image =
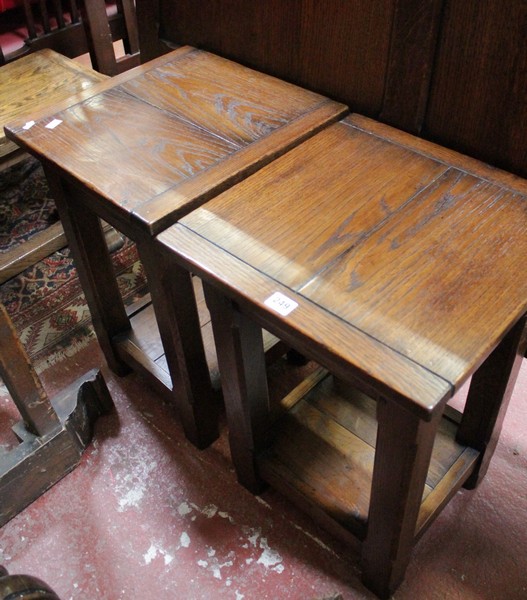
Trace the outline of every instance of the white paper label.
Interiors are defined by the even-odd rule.
[[[48,123],[45,127],[49,129],[53,129],[63,122],[62,121],[62,120],[57,119],[53,119],[50,123]]]
[[[279,292],[276,292],[269,297],[269,298],[265,300],[264,304],[271,308],[281,315],[286,316],[298,307],[298,303]]]
[[[26,122],[24,126],[23,127],[24,130],[28,130],[35,125],[35,121],[33,120]]]

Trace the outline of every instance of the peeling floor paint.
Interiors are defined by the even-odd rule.
[[[217,442],[203,452],[195,449],[186,440],[172,408],[133,374],[117,379],[105,368],[104,373],[116,406],[115,412],[98,420],[95,439],[83,456],[80,466],[0,530],[0,562],[12,573],[30,573],[47,581],[64,600],[114,600],[174,598],[189,600],[313,600],[317,599],[372,600],[360,580],[358,553],[331,537],[271,488],[262,498],[253,496],[238,484],[232,469],[225,429]],[[415,547],[406,580],[396,594],[399,600],[430,597],[430,589],[440,600],[456,600],[467,597],[524,599],[527,586],[527,529],[522,525],[527,508],[527,495],[517,491],[527,489],[526,423],[527,359],[522,366],[522,383],[513,396],[495,456],[483,485],[473,492],[461,491]],[[89,369],[99,367],[104,361],[95,343],[77,356],[77,364],[68,370],[50,369],[42,376],[51,396]],[[2,412],[7,412],[7,405],[1,401]]]

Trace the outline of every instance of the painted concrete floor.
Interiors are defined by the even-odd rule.
[[[360,583],[357,553],[332,538],[272,489],[255,498],[237,483],[231,465],[224,431],[219,441],[201,453],[187,443],[171,410],[134,374],[118,379],[102,367],[117,410],[97,422],[95,438],[75,470],[0,530],[0,562],[12,573],[28,573],[44,579],[64,600],[183,599],[187,600],[370,599],[374,596]],[[500,441],[486,479],[475,492],[460,491],[416,546],[406,580],[394,596],[397,600],[436,599],[527,599],[527,363],[525,359]],[[95,341],[75,356],[41,373],[42,381],[51,396],[91,368],[105,364]],[[5,410],[7,399],[1,396],[0,409]]]

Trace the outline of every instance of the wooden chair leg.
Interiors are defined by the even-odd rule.
[[[415,531],[436,432],[441,415],[437,415],[432,421],[426,422],[388,400],[380,399],[377,405],[378,427],[375,460],[366,537],[362,549],[362,577],[365,584],[381,598],[388,598],[403,580],[415,539]]]
[[[0,455],[0,527],[58,481],[78,464],[83,451],[91,439],[93,423],[99,415],[109,411],[113,405],[104,380],[97,370],[93,370],[75,382],[51,401],[47,396],[20,342],[4,307],[0,305],[0,373],[23,419],[12,429],[21,443],[13,449]]]
[[[519,371],[526,352],[527,342],[527,316],[524,316],[507,335],[473,375],[457,437],[460,443],[473,447],[481,452],[479,464],[464,486],[469,489],[475,488],[484,477],[497,444],[506,412]]]
[[[226,379],[222,379],[222,386],[229,429],[229,440],[232,458],[239,482],[253,493],[258,493],[262,490],[263,484],[257,473],[255,465],[255,454],[263,448],[268,427],[269,413],[269,397],[267,383],[266,365],[261,328],[243,314],[234,309],[231,301],[220,294],[213,288],[204,282],[203,287],[211,317],[220,373],[237,374]]]

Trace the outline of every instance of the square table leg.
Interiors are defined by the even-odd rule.
[[[90,311],[95,332],[109,367],[117,374],[123,375],[129,372],[129,368],[116,353],[112,340],[117,335],[130,329],[130,324],[116,280],[113,267],[100,221],[97,215],[88,209],[83,201],[76,200],[82,193],[81,189],[72,186],[62,179],[58,173],[48,165],[44,165],[45,174],[58,211]]]
[[[229,441],[232,459],[239,482],[253,493],[259,493],[262,489],[263,483],[256,471],[255,456],[268,443],[269,397],[261,327],[245,315],[234,309],[232,301],[221,294],[213,287],[203,282],[203,287],[211,318],[220,372],[222,376],[222,386],[229,429]]]
[[[479,463],[470,477],[465,483],[464,487],[474,489],[483,479],[495,450],[507,409],[527,346],[527,315],[523,316],[509,332],[473,375],[457,436],[457,440],[464,445],[468,445],[480,451]]]
[[[441,415],[437,414],[431,421],[425,421],[389,400],[382,398],[377,402],[377,417],[378,425],[374,467],[366,536],[362,549],[362,577],[365,584],[381,598],[388,598],[403,580],[415,539],[416,526],[434,442]]]
[[[172,396],[177,409],[187,438],[198,448],[206,448],[219,436],[218,424],[219,394],[214,394],[202,337],[191,273],[175,266],[161,253],[157,252],[150,239],[136,244],[149,284],[149,289],[163,347],[172,382]]]

